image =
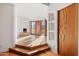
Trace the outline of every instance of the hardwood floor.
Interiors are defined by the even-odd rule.
[[[0,53],[0,56],[20,56],[20,55],[10,52],[3,52],[5,53]]]
[[[39,56],[58,56],[58,55],[49,50],[49,51],[44,52],[38,55]]]
[[[35,56],[58,56],[58,55],[54,53],[49,50],[50,51],[46,51]],[[22,56],[15,53],[10,52],[6,52],[4,53],[0,53],[0,56]]]

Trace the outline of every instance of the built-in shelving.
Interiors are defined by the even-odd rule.
[[[51,11],[53,10],[49,11],[49,16],[48,14],[49,17],[47,21],[47,39],[48,41],[47,42],[49,46],[50,46],[52,51],[56,53],[57,53],[57,35],[58,29],[57,31],[58,25],[57,27],[58,18],[57,20],[58,16],[57,11]]]
[[[53,12],[49,12],[49,17],[47,23],[47,40],[49,41],[47,41],[49,45],[51,48],[51,50],[55,52],[56,54],[57,52],[57,19],[58,15],[57,17],[57,11],[51,11]]]
[[[49,14],[48,27],[48,31],[49,35],[47,36],[49,36],[49,40],[54,40],[54,31],[55,33],[54,29],[55,31],[54,24],[54,14],[52,13]]]
[[[50,21],[47,23],[54,23],[54,21]]]

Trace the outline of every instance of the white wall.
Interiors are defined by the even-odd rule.
[[[13,34],[14,30],[13,31],[14,24],[13,26],[14,20],[14,6],[11,4],[9,4],[5,3],[7,4],[2,3],[1,5],[0,3],[0,52],[3,52],[8,51],[8,48],[13,47],[14,41],[14,32]]]
[[[17,3],[19,4],[14,4],[16,5],[17,17],[17,35],[21,32],[22,32],[23,27],[24,28],[27,28],[28,33],[29,31],[29,21],[39,20],[40,19],[41,20],[48,19],[48,6],[46,6],[40,3]]]

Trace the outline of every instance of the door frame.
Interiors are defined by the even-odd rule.
[[[57,31],[58,35],[57,33],[57,49],[58,47],[57,51],[59,55],[59,11],[60,13],[59,9],[57,13],[58,18],[57,25],[58,23],[57,27],[58,26]]]

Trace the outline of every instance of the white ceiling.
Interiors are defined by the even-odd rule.
[[[55,11],[55,10],[59,10],[73,3],[50,3],[49,7],[51,11],[52,10]]]
[[[17,13],[17,15],[18,15],[25,18],[34,18],[32,19],[36,18],[38,19],[42,18],[46,18],[48,13],[48,6],[44,5],[40,3],[19,3],[15,4],[15,5]]]

